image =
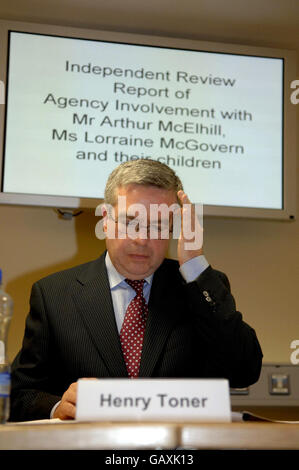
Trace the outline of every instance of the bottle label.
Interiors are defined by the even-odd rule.
[[[11,383],[10,377],[10,373],[8,372],[0,372],[0,396],[1,398],[5,398],[9,397],[10,391],[10,381]]]

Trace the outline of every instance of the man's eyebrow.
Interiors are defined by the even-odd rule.
[[[151,223],[160,225],[163,224],[168,224],[168,223],[173,221],[172,219],[172,214],[170,214],[171,217],[169,218],[160,219],[156,220],[150,220],[147,222],[151,222]],[[126,217],[126,219],[133,220],[137,219],[137,221],[140,217],[140,215],[128,215],[128,214],[124,212],[123,214],[122,212],[118,214],[118,218],[122,217]]]

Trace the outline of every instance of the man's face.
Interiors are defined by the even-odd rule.
[[[128,236],[124,238],[117,238],[117,222],[116,225],[116,238],[109,236],[109,230],[106,234],[106,246],[113,264],[119,273],[129,279],[135,280],[142,279],[154,273],[163,261],[165,257],[168,247],[169,239],[150,239],[148,234],[147,238],[138,237],[133,239]],[[117,196],[126,196],[126,205],[124,209],[128,210],[129,206],[136,204],[142,204],[147,212],[147,224],[163,224],[164,220],[150,220],[150,208],[152,203],[158,205],[165,204],[169,206],[178,202],[174,191],[163,189],[153,186],[147,186],[132,184],[118,188]],[[121,216],[125,216],[123,209],[117,204],[114,208],[115,212],[114,217],[116,221],[121,220]]]

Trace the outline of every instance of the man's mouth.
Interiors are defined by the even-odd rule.
[[[149,256],[144,254],[140,254],[132,253],[128,255],[130,256],[129,257],[136,260],[144,260],[149,258]]]

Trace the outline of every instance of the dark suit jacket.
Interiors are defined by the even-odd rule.
[[[52,408],[72,382],[82,377],[126,377],[127,375],[116,324],[104,258],[103,254],[99,259],[49,276],[35,283],[32,289],[30,312],[27,319],[23,345],[12,366],[11,421],[48,418]],[[228,378],[232,387],[245,387],[257,381],[260,373],[262,354],[254,330],[242,321],[242,315],[236,311],[228,280],[224,274],[209,267],[193,282],[187,284],[182,278],[177,261],[165,260],[154,275],[149,302],[149,313],[144,340],[140,369],[140,377],[196,377],[200,378],[221,377]]]

